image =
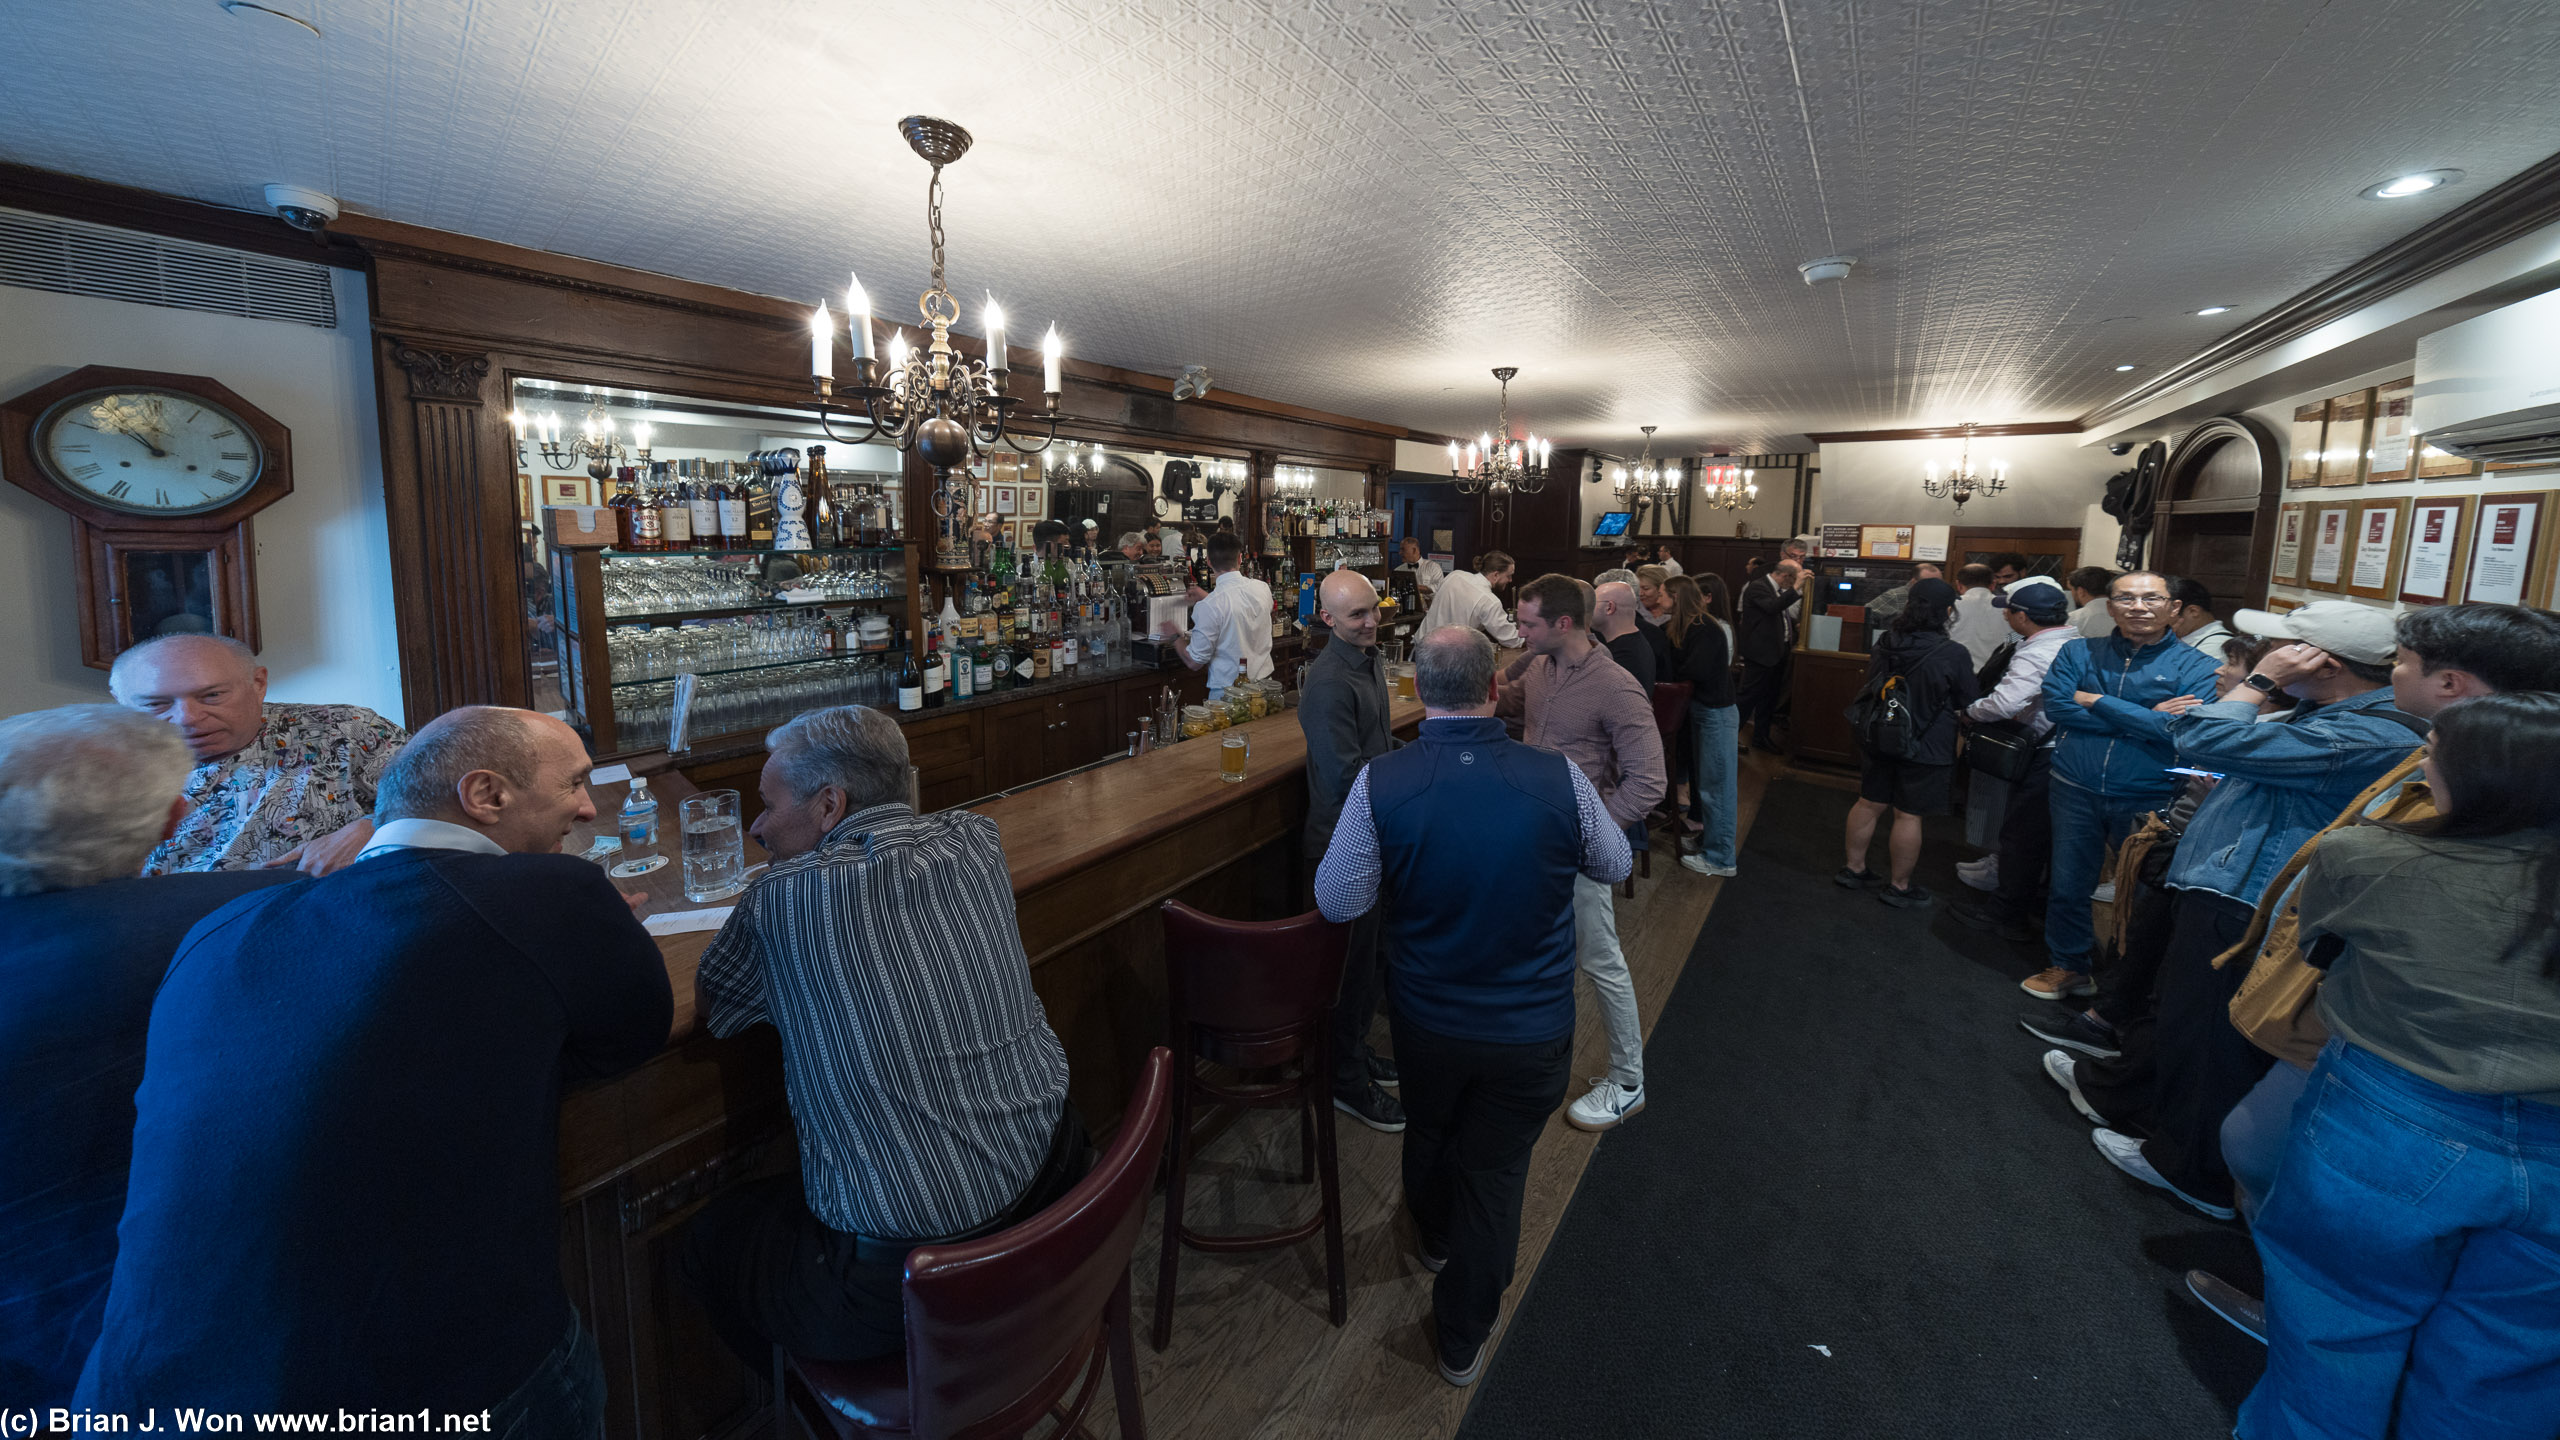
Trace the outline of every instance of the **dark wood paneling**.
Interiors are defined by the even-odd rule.
[[[1866,657],[1799,651],[1794,657],[1790,682],[1790,716],[1785,737],[1794,756],[1847,765],[1858,764],[1858,756],[1844,712],[1864,682]]]
[[[503,439],[483,424],[490,360],[482,353],[416,345],[390,333],[377,333],[377,376],[383,404],[385,488],[406,717],[412,728],[453,706],[478,703],[525,705],[530,699],[522,655],[523,578],[517,573],[513,470],[504,461]]]
[[[327,234],[315,236],[289,226],[272,213],[236,210],[16,164],[0,163],[0,205],[164,236],[337,267],[362,269],[367,262],[362,251]]]

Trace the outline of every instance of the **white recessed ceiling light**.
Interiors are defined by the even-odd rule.
[[[2215,316],[2229,311],[2234,307],[2223,304],[2216,304],[2200,308],[2193,313],[2198,316]]]
[[[2463,172],[2457,169],[2437,169],[2402,175],[2367,187],[2359,193],[2362,198],[2382,200],[2405,198],[2426,193],[2453,184],[2462,178]]]
[[[2136,366],[2129,364],[2119,364],[2113,368],[2118,372],[2128,372],[2134,370]]]

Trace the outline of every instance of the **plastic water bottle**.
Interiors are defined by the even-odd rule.
[[[649,788],[646,777],[634,777],[619,813],[619,829],[622,842],[621,859],[611,873],[628,876],[645,873],[666,864],[665,857],[657,853],[659,838],[659,802]]]

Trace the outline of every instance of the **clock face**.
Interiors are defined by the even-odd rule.
[[[34,449],[55,481],[94,503],[140,515],[186,515],[219,509],[253,486],[264,469],[263,449],[254,433],[237,417],[211,400],[174,390],[123,387],[75,394],[49,408],[35,424]]]

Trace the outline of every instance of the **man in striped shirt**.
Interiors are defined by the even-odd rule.
[[[968,810],[920,816],[906,805],[908,749],[898,724],[869,707],[845,706],[803,714],[769,736],[755,836],[775,856],[705,952],[697,977],[700,1010],[712,1035],[726,1037],[763,1022],[779,1031],[802,1172],[740,1187],[708,1207],[685,1240],[684,1275],[726,1342],[761,1369],[774,1342],[807,1359],[850,1363],[903,1348],[902,1274],[907,1252],[919,1245],[990,1233],[1034,1214],[1072,1185],[1090,1160],[1084,1130],[1066,1103],[1068,1064],[1031,984],[997,825]]]

